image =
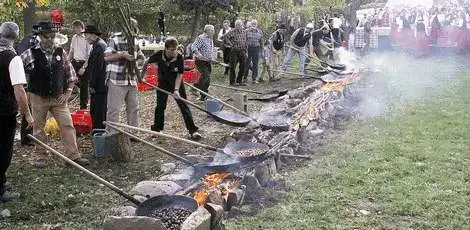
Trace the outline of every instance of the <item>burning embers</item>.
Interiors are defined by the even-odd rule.
[[[230,190],[235,188],[238,184],[239,180],[233,177],[232,173],[228,172],[210,172],[203,176],[202,180],[203,184],[203,188],[193,193],[193,197],[197,202],[199,206],[204,206],[208,200],[208,199],[213,198],[210,200],[213,202],[220,203],[220,199],[223,198],[227,199]],[[217,199],[213,197],[216,195],[218,202],[212,199]]]

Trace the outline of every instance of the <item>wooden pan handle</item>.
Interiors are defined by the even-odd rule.
[[[310,75],[306,75],[298,73],[291,72],[285,71],[271,70],[272,72],[276,72],[286,74],[301,76],[305,76],[306,79],[310,78],[311,79],[316,79],[322,81],[323,83],[327,83],[329,82],[319,77],[312,76]]]
[[[126,128],[136,131],[138,131],[150,134],[167,138],[193,145],[194,145],[210,150],[214,151],[218,151],[218,148],[208,145],[193,141],[178,137],[162,133],[149,130],[138,127],[128,125],[120,123],[105,121],[105,124],[109,124],[117,127]]]
[[[183,101],[185,103],[194,107],[195,108],[200,110],[206,113],[211,114],[211,113],[206,110],[198,105],[197,105],[186,99],[179,97],[181,98],[175,98],[173,94],[172,93],[160,88],[145,81],[143,83],[157,90],[173,97],[177,100]]]
[[[207,93],[188,83],[184,82],[184,84],[193,89],[194,89],[200,93],[204,95],[214,99],[215,100],[232,109],[235,111],[240,113],[248,117],[253,120],[255,119],[251,117],[249,117],[251,116],[247,113],[239,109],[234,106],[227,103],[219,99],[214,96]]]
[[[141,205],[141,202],[114,185],[102,178],[90,171],[73,161],[62,154],[56,150],[42,142],[41,141],[30,134],[27,134],[28,138],[34,141],[40,145],[65,161],[69,164],[80,170],[100,183],[104,185],[120,195],[124,197],[133,203],[137,205]]]
[[[263,94],[262,92],[250,90],[239,88],[227,86],[215,84],[211,84],[211,86],[219,87],[222,88],[231,89],[237,91],[252,93],[257,94]]]
[[[137,140],[147,145],[176,159],[191,166],[195,165],[192,162],[185,158],[171,152],[167,150],[153,144],[136,136],[121,129],[105,121],[104,124],[109,126],[119,132]]]

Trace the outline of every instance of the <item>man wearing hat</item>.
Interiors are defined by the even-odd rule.
[[[0,27],[0,121],[0,201],[5,202],[17,198],[20,194],[8,190],[6,175],[5,174],[11,162],[13,150],[13,145],[16,127],[16,116],[19,108],[24,115],[29,127],[34,126],[34,120],[29,109],[27,96],[23,86],[27,83],[21,58],[17,55],[13,47],[14,40],[18,39],[19,30],[18,25],[12,22],[5,22]]]
[[[107,46],[103,39],[99,38],[102,34],[96,26],[92,25],[87,25],[84,32],[86,41],[92,46],[92,50],[88,59],[88,64],[86,68],[84,76],[89,81],[90,103],[90,112],[92,116],[93,129],[104,129],[105,127],[103,123],[106,119],[106,106],[107,88],[105,83],[106,75],[106,63],[104,57],[104,53]]]
[[[308,23],[305,28],[298,28],[292,35],[290,41],[290,46],[285,57],[283,64],[281,66],[282,71],[286,71],[292,60],[292,59],[297,52],[300,60],[299,65],[299,73],[303,76],[305,75],[306,47],[311,47],[312,42],[312,38],[311,34],[315,26],[311,23]]]
[[[30,99],[33,115],[36,125],[33,130],[33,134],[40,139],[45,139],[43,128],[46,122],[48,111],[52,114],[59,126],[62,141],[64,145],[67,156],[72,160],[82,165],[87,165],[89,160],[82,158],[77,146],[76,137],[76,132],[72,122],[70,111],[67,102],[70,97],[77,78],[73,67],[67,58],[66,52],[55,44],[54,41],[58,29],[50,22],[40,22],[38,25],[38,36],[40,41],[37,45],[26,50],[21,55],[26,72],[29,76],[28,90],[30,93]],[[36,167],[46,167],[46,151],[41,151],[36,156]]]

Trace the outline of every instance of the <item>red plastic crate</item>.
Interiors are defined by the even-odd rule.
[[[146,75],[149,76],[157,75],[158,69],[158,67],[156,65],[150,64],[148,65],[147,66],[146,71]]]
[[[194,70],[190,71],[184,71],[183,76],[183,80],[188,83],[193,84],[198,82],[200,77],[200,73],[198,71]]]
[[[71,114],[73,124],[76,130],[76,133],[80,135],[81,134],[89,134],[92,130],[92,119],[90,114],[88,110],[85,109],[81,109]]]
[[[146,81],[147,82],[153,85],[158,86],[158,77],[155,75],[147,75],[145,79]],[[138,82],[137,87],[139,92],[148,91],[148,90],[152,90],[153,88],[145,84],[139,83]]]
[[[195,60],[191,59],[185,59],[184,62],[184,70],[191,70],[195,69],[196,65],[195,64]]]

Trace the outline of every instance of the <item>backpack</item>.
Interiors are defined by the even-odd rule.
[[[274,49],[279,50],[281,50],[284,46],[284,36],[278,31],[277,30],[273,38],[272,44],[274,48]]]

